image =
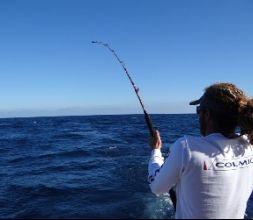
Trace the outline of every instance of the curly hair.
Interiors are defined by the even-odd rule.
[[[242,135],[243,134],[247,134],[249,138],[251,143],[253,143],[253,99],[248,99],[246,103],[246,104],[241,105],[240,112],[238,119],[238,126],[240,127]]]
[[[227,137],[234,133],[236,128],[239,127],[242,135],[247,134],[252,145],[253,143],[253,99],[249,99],[242,90],[237,87],[231,83],[215,83],[205,89],[205,95],[213,102],[220,107],[210,109],[211,114],[212,114],[215,126],[217,130]]]

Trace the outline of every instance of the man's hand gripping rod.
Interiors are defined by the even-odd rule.
[[[92,43],[96,43],[106,47],[107,49],[111,51],[121,65],[130,81],[133,87],[139,101],[143,110],[145,118],[150,134],[154,137],[155,137],[155,130],[152,123],[151,119],[149,115],[145,109],[145,107],[140,97],[139,92],[139,88],[136,86],[128,72],[127,69],[124,64],[120,59],[114,50],[106,43],[104,43],[100,41],[92,41]]]

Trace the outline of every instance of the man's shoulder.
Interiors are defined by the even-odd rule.
[[[195,150],[199,150],[206,146],[208,144],[205,140],[204,137],[200,136],[188,135],[184,135],[184,136],[180,138],[176,141],[175,145],[181,145],[181,146],[189,151]]]
[[[187,135],[185,135],[181,137],[176,140],[172,146],[173,148],[177,147],[175,148],[184,148],[186,149],[190,147],[188,146],[195,145],[201,143],[203,138],[199,136]]]
[[[203,141],[203,137],[199,136],[189,135],[185,135],[179,138],[175,141],[174,145],[182,145],[184,146],[188,145],[188,144],[193,142],[198,143]]]
[[[184,135],[182,138],[186,143],[187,141],[187,144],[195,143],[199,143],[203,142],[203,137],[201,136],[188,135]]]

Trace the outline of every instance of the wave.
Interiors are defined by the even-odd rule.
[[[56,158],[68,158],[83,157],[87,157],[91,155],[90,152],[83,150],[73,150],[71,151],[59,152],[43,154],[41,155],[19,156],[8,160],[7,161],[8,163],[12,163],[29,162],[38,160],[39,161],[44,160],[49,161]]]
[[[84,137],[84,135],[76,133],[71,132],[71,133],[60,134],[54,135],[53,134],[52,139],[62,139],[66,140],[67,138],[67,140],[72,139],[76,140],[79,139],[83,139]]]

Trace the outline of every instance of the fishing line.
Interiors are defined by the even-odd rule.
[[[105,47],[110,51],[111,51],[121,65],[125,72],[133,87],[139,101],[141,105],[143,112],[144,112],[145,120],[147,124],[149,131],[151,135],[151,136],[155,137],[155,130],[153,124],[149,115],[146,110],[142,100],[139,94],[139,89],[135,84],[130,75],[124,63],[119,57],[116,53],[107,43],[104,43],[100,41],[92,41],[92,43],[100,44],[101,45]]]

